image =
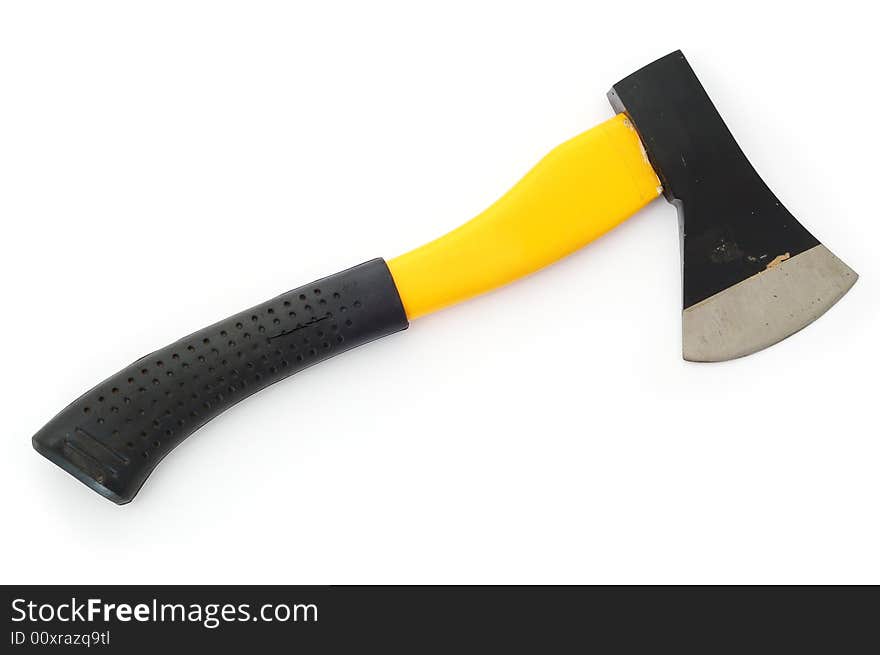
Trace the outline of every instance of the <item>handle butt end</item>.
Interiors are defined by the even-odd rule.
[[[384,260],[376,259],[288,292],[188,336],[129,365],[72,402],[34,436],[32,442],[35,450],[101,495],[118,504],[130,503],[157,464],[188,436],[216,416],[252,394],[303,369],[352,348],[409,327],[397,289]]]

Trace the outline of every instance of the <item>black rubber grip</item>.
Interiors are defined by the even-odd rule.
[[[142,358],[78,398],[33,437],[33,448],[87,485],[118,504],[130,502],[160,460],[202,425],[253,393],[307,367],[353,347],[409,327],[396,286],[384,260],[376,259],[291,291],[195,333]]]

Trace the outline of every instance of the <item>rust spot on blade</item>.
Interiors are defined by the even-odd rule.
[[[777,256],[767,264],[766,269],[770,269],[775,267],[784,261],[790,258],[791,256],[789,252],[787,252]]]

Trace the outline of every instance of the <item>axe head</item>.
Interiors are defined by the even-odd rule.
[[[608,95],[614,110],[626,113],[640,136],[647,155],[662,184],[665,198],[677,208],[680,220],[683,281],[683,357],[692,361],[722,361],[750,354],[782,340],[817,319],[849,290],[859,277],[799,223],[760,178],[732,136],[682,53],[678,50],[637,71],[614,86]]]

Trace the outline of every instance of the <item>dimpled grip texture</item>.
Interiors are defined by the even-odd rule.
[[[359,345],[409,327],[406,316],[390,272],[383,259],[376,259],[291,291],[195,333],[142,358],[100,384],[69,405],[32,438],[35,449],[99,493],[121,505],[130,501],[160,460],[202,425],[253,393],[311,365]]]

